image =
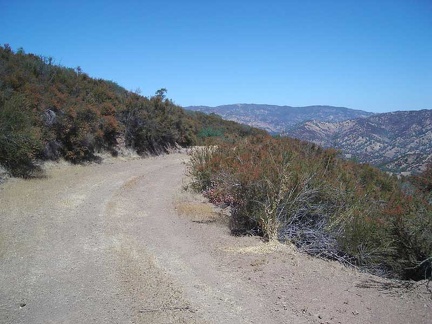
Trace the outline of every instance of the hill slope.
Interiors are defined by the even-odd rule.
[[[335,122],[370,116],[373,114],[368,112],[341,107],[325,106],[316,106],[298,107],[256,104],[233,104],[231,105],[224,105],[215,107],[201,106],[193,106],[185,107],[185,109],[210,113],[215,113],[221,116],[225,119],[232,120],[244,124],[264,129],[269,132],[278,134],[283,133],[295,125],[310,120],[317,120],[322,121]]]
[[[326,147],[332,147],[342,150],[346,157],[373,164],[391,172],[409,172],[422,170],[424,166],[432,157],[432,110],[421,110],[419,111],[401,111],[374,115],[366,118],[333,123],[317,121],[309,121],[287,132],[289,136],[313,142]]]
[[[130,92],[111,81],[91,78],[79,68],[73,69],[56,65],[51,57],[45,57],[32,54],[26,54],[21,49],[15,54],[8,44],[0,47],[0,164],[13,176],[29,176],[37,167],[36,160],[55,160],[62,157],[75,163],[97,159],[95,152],[106,150],[116,154],[124,147],[130,148],[140,154],[156,154],[167,151],[168,147],[200,144],[208,137],[219,137],[230,140],[253,133],[263,132],[245,126],[215,118],[204,114],[187,112],[165,97],[166,89],[157,90],[155,95],[149,98]]]

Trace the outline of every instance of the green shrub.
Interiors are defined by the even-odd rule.
[[[38,128],[34,126],[34,118],[28,111],[28,102],[24,96],[20,95],[16,95],[2,103],[0,101],[0,164],[3,165],[12,176],[24,177],[28,177],[38,168],[34,161],[37,156],[40,152],[42,145]]]

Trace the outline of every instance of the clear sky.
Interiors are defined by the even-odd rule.
[[[53,57],[58,64],[68,67],[81,67],[83,71],[93,77],[111,80],[130,90],[140,89],[143,95],[153,95],[155,91],[163,87],[168,89],[168,97],[180,105],[217,105],[237,103],[260,103],[281,105],[302,106],[318,104],[340,106],[376,112],[400,110],[432,109],[432,0],[312,0],[282,1],[226,0],[104,1],[97,0],[45,1],[0,0],[0,44],[9,43],[14,50],[23,47],[25,52]]]

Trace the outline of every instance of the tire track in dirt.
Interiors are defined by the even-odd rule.
[[[179,153],[166,156],[138,160],[106,162],[100,165],[59,167],[49,170],[47,178],[27,181],[12,179],[0,187],[0,323],[258,323],[430,323],[432,303],[421,289],[407,292],[397,288],[389,295],[376,288],[362,288],[360,284],[377,278],[344,268],[338,264],[304,256],[285,245],[268,245],[253,237],[238,238],[230,235],[227,226],[216,223],[208,224],[178,215],[175,210],[174,201],[180,194],[187,156]],[[203,201],[188,205],[198,209]],[[202,215],[193,215],[199,220]]]
[[[1,225],[0,230],[1,243],[0,276],[0,323],[134,323],[140,320],[136,291],[147,289],[153,282],[155,287],[160,287],[160,282],[170,283],[152,263],[152,256],[143,249],[137,249],[133,238],[121,232],[129,214],[127,210],[115,219],[106,213],[113,198],[130,179],[151,173],[174,164],[180,164],[181,156],[169,156],[124,162],[118,161],[111,163],[85,167],[73,166],[51,170],[46,178],[26,181],[15,179],[1,186],[0,199],[2,208],[0,212]],[[139,265],[146,264],[142,272],[133,261],[140,260]]]
[[[157,259],[148,251],[145,243],[141,238],[146,235],[145,230],[139,235],[133,229],[149,226],[148,219],[149,215],[144,202],[148,199],[146,192],[151,185],[149,181],[149,174],[144,175],[132,177],[120,188],[114,194],[106,206],[107,224],[106,231],[108,236],[112,237],[115,243],[112,249],[117,260],[116,269],[117,277],[121,285],[122,290],[127,302],[133,310],[133,321],[137,323],[206,323],[200,318],[194,313],[196,312],[184,298],[181,288],[177,286],[158,264]],[[166,169],[173,166],[167,166],[159,170],[155,170],[152,174],[164,173]]]
[[[157,286],[151,285],[155,282],[146,283],[144,289],[148,295],[140,294],[140,289],[133,291],[136,296],[135,301],[141,300],[141,308],[148,310],[161,310],[156,312],[142,312],[139,319],[154,323],[206,322],[217,323],[262,323],[264,317],[267,323],[280,323],[281,319],[276,320],[265,305],[265,301],[258,296],[256,290],[237,276],[233,276],[228,269],[224,269],[211,254],[212,248],[201,243],[202,226],[178,217],[173,208],[173,197],[179,192],[184,171],[184,165],[178,164],[163,168],[140,177],[133,178],[123,186],[108,204],[110,217],[122,220],[119,224],[123,230],[114,229],[113,233],[120,232],[128,236],[118,239],[127,248],[118,250],[128,260],[125,264],[136,264],[140,270],[147,266],[141,263],[139,257],[147,253],[151,254],[152,267],[157,269]],[[127,287],[136,289],[134,282],[143,282],[147,281],[142,279],[128,282]],[[123,214],[127,208],[128,216],[126,221]],[[115,224],[113,220],[108,224]]]
[[[50,170],[46,179],[13,180],[1,186],[0,197],[2,206],[0,235],[2,239],[0,271],[0,323],[9,323],[227,323],[261,323],[264,315],[267,323],[276,322],[252,287],[222,268],[208,248],[200,243],[202,227],[178,216],[174,210],[173,201],[175,194],[179,192],[185,169],[185,155],[175,155],[124,162],[118,161],[85,167],[71,166]]]

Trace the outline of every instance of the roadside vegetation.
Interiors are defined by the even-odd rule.
[[[29,54],[20,49],[15,52],[7,44],[0,47],[0,163],[12,176],[29,177],[37,170],[40,161],[63,158],[74,163],[97,161],[97,152],[108,151],[116,156],[121,145],[131,149],[142,155],[164,153],[171,147],[197,145],[210,142],[216,137],[224,141],[232,141],[244,135],[264,133],[263,131],[223,120],[217,116],[210,116],[200,113],[186,112],[166,97],[166,89],[160,89],[150,98],[142,96],[135,92],[128,91],[113,82],[89,77],[80,67],[69,68],[56,65],[53,58]]]
[[[362,165],[341,159],[337,151],[292,139],[271,137],[264,131],[225,120],[214,114],[208,115],[198,112],[187,112],[166,97],[166,89],[161,89],[149,98],[123,88],[111,81],[91,78],[78,67],[73,69],[56,65],[53,58],[27,54],[21,48],[15,52],[8,45],[0,46],[0,165],[13,176],[30,177],[37,171],[42,161],[64,159],[76,163],[98,160],[98,152],[107,151],[116,156],[124,146],[142,155],[165,153],[172,147],[197,145],[203,147],[192,152],[189,172],[194,178],[193,187],[204,194],[213,203],[231,207],[231,229],[234,234],[258,234],[269,240],[289,241],[307,253],[336,260],[363,268],[380,275],[408,279],[431,278],[432,260],[432,166],[422,174],[401,181],[368,165]]]
[[[194,179],[193,187],[202,192],[212,203],[231,207],[231,231],[236,234],[252,234],[261,235],[269,240],[289,241],[304,251],[313,255],[338,260],[346,264],[354,265],[382,276],[419,280],[431,277],[432,259],[432,207],[428,198],[431,187],[426,185],[416,186],[425,177],[419,177],[417,182],[403,182],[368,165],[362,165],[339,158],[338,151],[321,148],[313,144],[287,138],[275,138],[268,136],[256,136],[240,140],[233,144],[224,143],[194,151],[191,157],[190,172]]]

